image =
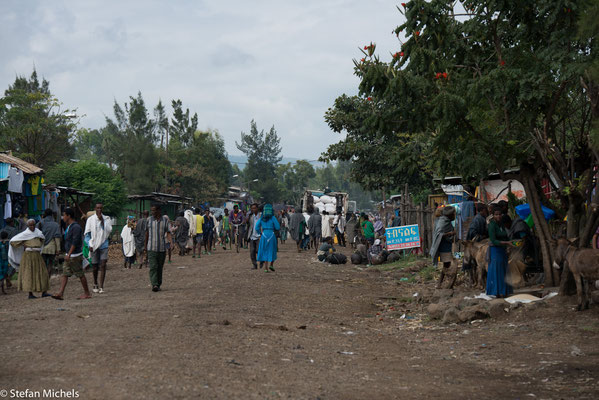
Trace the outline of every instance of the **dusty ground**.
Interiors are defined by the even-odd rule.
[[[78,282],[70,280],[64,302],[48,299],[29,300],[12,289],[7,296],[1,296],[0,389],[76,389],[82,399],[284,398],[329,399],[401,398],[406,399],[599,399],[599,305],[592,305],[589,311],[573,312],[571,304],[554,298],[544,305],[521,307],[500,318],[469,324],[446,325],[428,319],[425,311],[433,283],[406,283],[389,271],[361,270],[353,266],[326,266],[314,261],[313,254],[296,254],[288,244],[281,249],[276,274],[250,270],[247,249],[240,254],[218,250],[215,254],[197,259],[173,257],[173,263],[166,266],[162,293],[150,292],[147,269],[123,270],[117,262],[109,264],[105,295],[95,295],[92,300],[75,301],[81,290]],[[52,289],[57,290],[58,280],[52,279]],[[425,298],[415,302],[417,292]]]

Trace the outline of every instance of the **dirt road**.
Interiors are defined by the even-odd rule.
[[[198,259],[173,257],[173,263],[166,266],[162,293],[151,293],[147,269],[124,270],[115,261],[109,264],[105,294],[83,301],[74,300],[80,293],[80,284],[71,278],[63,303],[52,299],[27,300],[25,294],[11,290],[7,296],[0,296],[1,355],[0,364],[0,389],[58,389],[78,391],[81,399],[292,398],[319,399],[536,399],[599,398],[599,304],[580,314],[571,311],[571,305],[552,299],[550,305],[519,308],[503,318],[472,324],[445,325],[428,319],[424,311],[433,283],[406,283],[383,271],[361,270],[352,265],[328,266],[316,262],[313,254],[298,254],[290,244],[281,247],[276,274],[250,270],[248,252],[221,251]],[[58,280],[52,279],[52,289],[57,290]]]

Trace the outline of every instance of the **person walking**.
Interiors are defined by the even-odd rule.
[[[47,268],[49,277],[50,275],[51,277],[54,266],[56,257],[60,251],[60,227],[58,223],[54,221],[53,212],[50,208],[44,211],[44,217],[37,225],[38,229],[41,230],[45,238],[44,246],[41,253]]]
[[[198,248],[198,258],[202,257],[201,256],[201,249],[203,242],[203,232],[204,218],[201,214],[201,210],[198,206],[195,211],[195,226],[196,230],[193,242],[193,253],[192,258],[196,258],[196,248]]]
[[[187,220],[184,215],[184,211],[180,211],[177,218],[175,220],[175,225],[178,227],[175,234],[176,242],[179,248],[179,255],[183,257],[186,253],[186,246],[188,238],[189,232],[189,224]]]
[[[308,213],[312,212],[308,221],[308,228],[310,236],[310,241],[316,253],[317,253],[322,233],[322,218],[317,207],[314,207],[311,211],[309,208]]]
[[[289,220],[287,212],[283,210],[281,215],[281,219],[280,226],[281,224],[280,239],[282,244],[286,244],[285,243],[287,239],[288,233]]]
[[[37,229],[35,220],[31,219],[27,221],[27,229],[16,235],[10,240],[9,257],[9,261],[14,268],[18,270],[18,291],[29,292],[29,299],[33,299],[37,298],[32,292],[41,292],[43,297],[47,297],[52,296],[47,293],[50,287],[48,272],[41,254],[42,247],[45,239],[41,231]]]
[[[259,245],[261,234],[256,228],[257,223],[262,215],[259,211],[258,204],[254,203],[251,206],[251,213],[249,218],[250,234],[249,240],[250,246],[250,256],[252,264],[252,269],[257,269],[257,257]],[[264,263],[262,261],[260,264],[260,268],[262,268]]]
[[[290,217],[289,222],[289,233],[293,241],[296,242],[297,248],[297,253],[301,252],[301,248],[302,242],[304,235],[304,223],[305,225],[304,217],[301,211],[300,207],[295,207]]]
[[[338,211],[333,221],[333,224],[338,243],[341,246],[346,247],[345,234],[346,221],[345,217],[341,211]]]
[[[154,204],[151,208],[151,216],[148,220],[146,238],[145,243],[148,254],[149,266],[149,274],[153,292],[157,292],[161,290],[164,264],[166,259],[167,241],[173,246],[172,237],[169,228],[169,220],[168,216],[162,214],[162,210],[160,204]]]
[[[211,217],[209,208],[206,208],[205,211],[203,223],[203,236],[204,254],[211,255],[212,243],[213,239],[214,223],[212,217]]]
[[[235,228],[232,233],[232,242],[235,241],[236,245],[238,239],[240,240],[239,247],[243,247],[242,239],[245,232],[244,227],[246,221],[244,216],[242,212],[240,211],[239,206],[235,204],[232,211],[230,212],[229,217],[230,224]]]
[[[275,232],[280,229],[280,225],[274,216],[273,208],[271,204],[266,204],[263,209],[262,215],[255,226],[255,230],[261,233],[257,257],[257,259],[261,264],[266,263],[265,268],[265,272],[274,271],[274,263],[277,258],[277,241]]]
[[[144,262],[147,267],[147,259],[145,256],[146,249],[145,248],[145,239],[147,228],[147,218],[149,217],[149,213],[147,210],[142,212],[142,217],[137,222],[133,233],[135,240],[136,256],[139,260],[140,264],[139,269],[143,268]]]
[[[94,283],[93,292],[102,294],[105,293],[104,288],[108,255],[109,240],[112,230],[112,223],[108,216],[103,215],[103,205],[99,202],[95,207],[95,214],[91,216],[87,219],[84,235],[89,245],[90,255],[92,262]]]
[[[124,258],[124,269],[131,269],[132,264],[135,260],[135,242],[133,232],[134,223],[133,222],[133,217],[128,217],[126,225],[123,228],[120,235],[122,240],[122,247]]]
[[[63,300],[64,293],[68,282],[68,278],[72,276],[79,278],[84,292],[78,299],[87,299],[91,298],[87,281],[83,269],[83,235],[81,226],[75,222],[75,214],[73,208],[66,208],[63,213],[62,219],[67,227],[64,236],[64,240],[66,252],[61,279],[61,286],[59,292],[51,297],[57,300]]]

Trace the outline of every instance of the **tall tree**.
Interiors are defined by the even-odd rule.
[[[276,169],[278,164],[282,159],[280,141],[274,126],[266,133],[262,130],[258,130],[256,122],[252,119],[249,134],[241,132],[241,141],[236,143],[237,148],[247,156],[248,160],[244,173],[245,178],[252,183],[251,187],[264,201],[273,202],[279,200],[278,185],[276,178]]]
[[[288,163],[277,166],[277,180],[279,181],[280,185],[279,189],[280,199],[289,204],[298,204],[302,196],[304,190],[308,188],[309,183],[316,175],[314,168],[307,160],[299,160],[294,164]]]
[[[107,146],[107,153],[111,162],[117,166],[119,172],[125,181],[130,194],[140,194],[150,192],[159,188],[161,180],[158,169],[158,160],[154,144],[157,140],[156,132],[157,124],[155,120],[151,119],[140,91],[136,97],[130,97],[130,101],[122,107],[115,101],[113,107],[114,119],[106,118],[106,126],[105,131]]]
[[[189,142],[188,146],[184,147],[177,139],[169,144],[169,153],[172,161],[169,177],[169,186],[171,193],[178,194],[188,197],[200,202],[216,202],[227,190],[232,174],[232,168],[227,156],[224,145],[224,141],[218,131],[196,131]]]
[[[15,155],[44,168],[48,167],[69,157],[72,153],[70,140],[76,128],[76,117],[71,109],[61,110],[61,103],[51,94],[49,87],[49,83],[45,78],[40,82],[35,68],[29,79],[19,75],[5,92],[4,97],[0,98],[0,146],[5,150],[14,150]]]
[[[568,210],[574,194],[585,199],[592,191],[592,172],[598,161],[589,147],[589,137],[599,86],[584,72],[598,59],[592,39],[578,39],[578,19],[586,13],[587,2],[540,0],[523,4],[514,0],[500,2],[470,0],[461,2],[466,14],[454,8],[454,2],[414,0],[401,5],[407,21],[395,29],[395,33],[406,32],[408,38],[388,64],[375,55],[375,45],[366,46],[363,59],[355,62],[357,75],[360,79],[360,94],[379,108],[394,115],[393,132],[401,132],[413,141],[423,142],[426,157],[435,160],[436,170],[441,174],[458,173],[464,176],[484,176],[497,170],[504,178],[509,177],[504,171],[513,166],[519,167],[520,172],[511,176],[524,184],[541,244],[547,284],[555,284],[558,279],[552,267],[552,251],[547,241],[550,231],[541,211],[542,202],[550,207],[541,191],[542,179],[553,183],[555,192],[562,203],[561,210]]]
[[[173,141],[179,142],[184,147],[189,146],[192,142],[198,126],[198,117],[196,112],[190,118],[190,112],[188,108],[183,111],[183,106],[182,102],[179,98],[178,100],[172,100],[173,116],[171,122],[170,135]]]

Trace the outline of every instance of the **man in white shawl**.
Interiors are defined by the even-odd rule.
[[[196,233],[196,219],[194,214],[192,210],[186,210],[184,214],[184,216],[187,221],[189,225],[188,241],[187,242],[186,248],[191,250],[194,246],[193,238],[195,237]]]
[[[133,220],[132,216],[127,218],[127,224],[123,228],[121,233],[123,253],[124,255],[124,268],[131,269],[132,264],[135,259],[135,238],[133,234],[133,228],[132,230]]]
[[[321,238],[333,237],[334,233],[331,224],[332,220],[330,216],[327,211],[323,211],[322,214]]]
[[[33,219],[27,220],[27,229],[16,235],[10,240],[9,253],[9,262],[15,269],[19,271],[18,280],[18,290],[29,292],[29,299],[35,299],[33,292],[41,292],[43,297],[52,296],[46,292],[50,286],[48,272],[41,254],[43,247],[45,238],[41,231],[35,227],[36,223]]]
[[[91,216],[87,219],[84,233],[85,239],[88,243],[90,252],[90,257],[92,261],[94,283],[93,292],[102,294],[105,293],[104,288],[104,284],[106,272],[106,266],[108,258],[109,239],[112,231],[112,226],[111,219],[107,216],[103,215],[103,204],[97,203],[95,209],[95,214]],[[98,280],[98,272],[101,272]]]

